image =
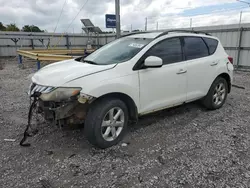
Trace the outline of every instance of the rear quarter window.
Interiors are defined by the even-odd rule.
[[[191,37],[184,37],[184,45],[186,60],[190,60],[205,57],[209,55],[209,54],[207,46],[204,41],[201,37],[193,37],[189,36]]]
[[[216,51],[218,44],[218,40],[210,38],[207,38],[205,37],[203,38],[208,47],[209,51],[210,56],[211,55],[214,54],[215,50]]]

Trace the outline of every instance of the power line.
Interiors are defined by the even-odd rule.
[[[71,23],[69,25],[65,31],[66,34],[67,31],[71,26],[74,21],[82,10],[85,6],[87,4],[88,0],[86,0],[86,1],[80,9],[76,15],[73,19]],[[63,34],[62,34],[58,41],[56,45],[54,45],[54,47],[58,45],[61,40],[63,36]]]
[[[212,13],[218,13],[225,12],[233,10],[237,10],[249,8],[248,6],[246,7],[245,5],[244,7],[242,6],[240,7],[229,9],[220,10],[208,13],[198,14],[192,14],[184,16],[182,17],[189,17],[203,15],[208,15]],[[173,16],[171,15],[175,16],[176,15],[181,16],[181,13],[177,14],[168,14],[170,17],[170,15]],[[147,18],[150,19],[148,20],[158,17],[156,16],[154,16],[152,17]],[[166,15],[160,15],[163,16],[168,16]]]
[[[243,8],[231,9],[225,10],[213,12],[211,13],[199,14],[186,16],[180,17],[171,17],[171,22],[174,18],[174,20],[182,19],[181,20],[185,19],[189,20],[188,19],[190,20],[190,17],[195,18],[195,17],[200,18],[206,17],[213,14],[224,13],[222,12],[229,13],[227,12],[236,10],[250,8],[248,7],[241,7]],[[157,21],[162,24],[165,23],[170,23],[165,21],[163,22]],[[243,11],[246,12],[250,12],[248,11]],[[149,24],[149,25],[153,25],[154,23],[153,24]]]
[[[190,20],[188,18],[175,18],[174,20],[172,17],[171,21],[167,22],[159,22],[161,23],[158,23],[162,25],[166,27],[160,27],[163,28],[171,28],[176,26],[175,22],[176,23],[179,23],[178,27],[190,27],[189,22],[190,24]],[[195,17],[193,17],[192,22],[194,22],[194,26],[193,24],[192,27],[205,26],[206,24],[204,23],[203,25],[203,22],[201,18],[201,17],[199,17],[194,20]],[[223,20],[226,21],[227,21],[227,17],[223,17],[225,18],[220,18],[220,22],[216,22],[216,25],[221,24],[223,24]],[[154,28],[154,24],[156,23],[151,23],[150,25],[149,23],[149,28],[152,29]],[[247,11],[249,15],[250,13],[250,11]],[[245,20],[244,22],[245,24],[247,20],[243,19]],[[246,18],[250,17],[246,15]],[[176,21],[176,19],[180,20],[178,21]],[[203,17],[205,16],[201,16]],[[214,25],[213,23],[212,25]],[[236,25],[236,22],[235,23]]]
[[[242,3],[248,4],[250,8],[250,2],[245,1],[241,0],[235,0]]]
[[[210,13],[198,14],[187,15],[186,17],[191,16],[207,15],[211,15],[209,14],[213,13],[211,14],[216,13],[214,14],[221,13],[235,10],[245,9],[250,7],[246,6],[248,7],[245,6],[243,7],[239,7],[231,9],[227,9],[215,11]]]
[[[86,1],[80,9],[76,15],[73,19],[71,23],[69,25],[65,32],[67,32],[67,31],[71,26],[72,24],[80,13],[87,3],[89,1],[87,0]]]
[[[56,30],[59,22],[64,8],[67,0],[65,0],[62,8],[58,19],[57,23],[55,27],[54,32],[54,34]]]

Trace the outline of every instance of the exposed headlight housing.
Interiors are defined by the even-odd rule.
[[[79,95],[79,94],[81,90],[81,88],[67,88],[59,87],[48,93],[42,93],[40,97],[43,101],[53,101],[58,102],[66,100],[70,98],[71,97],[73,97]]]
[[[79,97],[78,98],[78,102],[84,104],[87,102],[91,102],[93,98],[94,99],[95,98],[91,96],[83,93],[80,93]]]

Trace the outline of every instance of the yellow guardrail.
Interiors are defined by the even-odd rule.
[[[23,50],[21,51],[26,51],[34,53],[50,54],[64,55],[67,54],[83,54],[85,53],[85,49],[67,49],[69,50],[65,49],[58,49],[54,50],[54,49],[52,50]],[[92,52],[95,50],[93,49],[89,50],[86,51],[88,52]]]
[[[22,64],[22,57],[27,57],[33,59],[37,61],[37,68],[40,69],[40,61],[60,61],[69,59],[73,59],[74,58],[73,54],[77,55],[81,54],[83,55],[87,53],[91,53],[96,49],[87,49],[89,50],[81,49],[63,49],[39,50],[31,50],[19,49],[21,50],[17,50],[17,52],[19,56],[18,60],[19,64]],[[69,54],[71,55],[66,55]]]
[[[27,51],[21,50],[17,50],[18,54],[22,56],[30,58],[35,60],[44,61],[57,61],[69,59],[75,58],[73,56],[65,55],[61,55],[49,54],[37,52]]]

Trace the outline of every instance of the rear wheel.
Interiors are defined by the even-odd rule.
[[[221,77],[217,77],[211,86],[208,93],[206,97],[204,98],[203,103],[205,107],[211,110],[214,110],[222,107],[226,100],[228,92],[228,86],[227,81],[223,78]]]
[[[85,123],[84,132],[86,137],[90,143],[102,149],[110,147],[117,144],[122,139],[125,134],[128,122],[128,111],[126,105],[122,101],[118,99],[107,98],[105,99],[101,99],[100,101],[96,101],[90,109],[87,115]]]

